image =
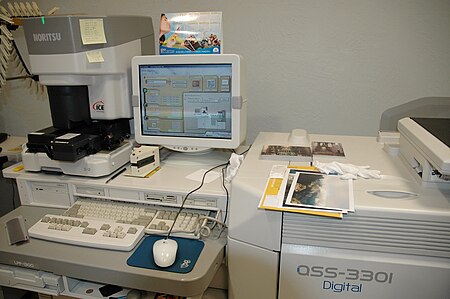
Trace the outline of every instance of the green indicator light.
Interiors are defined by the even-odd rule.
[[[41,17],[41,20],[42,24],[45,24],[45,18],[43,17]]]

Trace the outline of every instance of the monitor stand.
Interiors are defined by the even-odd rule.
[[[198,152],[183,152],[171,151],[170,155],[166,160],[160,161],[168,165],[193,166],[203,166],[208,168],[222,164],[227,163],[233,151],[227,150],[215,149],[210,151]]]

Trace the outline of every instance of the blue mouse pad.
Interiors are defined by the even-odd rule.
[[[127,261],[127,265],[131,266],[156,270],[161,270],[178,273],[188,273],[192,270],[196,263],[200,254],[204,247],[204,242],[199,240],[187,239],[183,238],[169,237],[178,243],[178,249],[176,258],[174,263],[172,266],[165,268],[161,268],[154,263],[153,252],[153,245],[157,240],[165,238],[164,236],[146,236],[144,239]]]

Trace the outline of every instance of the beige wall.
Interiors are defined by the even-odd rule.
[[[381,113],[386,109],[413,99],[428,96],[450,96],[450,0],[285,0],[281,1],[251,0],[244,1],[232,0],[80,0],[36,1],[42,10],[47,11],[56,6],[60,7],[59,13],[116,14],[145,15],[153,17],[156,30],[159,26],[158,18],[161,12],[204,11],[223,11],[223,19],[225,52],[241,54],[247,62],[247,87],[249,99],[249,143],[259,131],[289,131],[294,128],[303,128],[312,133],[359,135],[376,135]],[[37,96],[16,82],[6,87],[0,95],[0,131],[7,131],[14,134],[23,134],[50,124],[46,97]]]

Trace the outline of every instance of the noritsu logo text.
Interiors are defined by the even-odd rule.
[[[47,42],[60,41],[61,39],[61,33],[36,33],[38,34],[33,34],[33,38],[34,42]]]

